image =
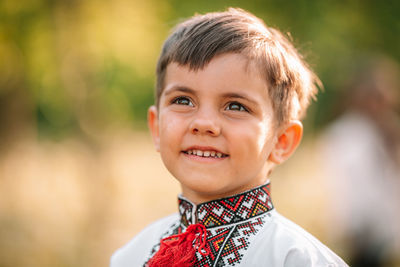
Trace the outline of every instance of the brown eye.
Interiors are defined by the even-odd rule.
[[[182,105],[194,106],[191,100],[189,99],[191,98],[185,97],[179,97],[175,98],[172,102],[173,104]]]
[[[244,111],[248,112],[248,110],[241,104],[237,102],[232,102],[227,105],[226,110],[239,111]]]

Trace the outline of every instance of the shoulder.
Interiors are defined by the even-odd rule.
[[[136,236],[125,245],[117,250],[111,257],[111,262],[110,266],[113,267],[138,266],[142,266],[150,253],[153,246],[157,244],[160,240],[160,236],[172,225],[177,222],[180,217],[176,213],[161,219],[149,225]]]
[[[246,256],[247,264],[262,264],[268,266],[294,267],[307,266],[317,267],[322,266],[337,267],[348,266],[343,260],[313,236],[302,228],[284,217],[274,210],[270,212],[266,218],[265,227],[259,233],[256,240],[252,243]]]

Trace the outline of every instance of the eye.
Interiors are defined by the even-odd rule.
[[[229,103],[225,109],[227,110],[238,111],[243,111],[248,112],[248,110],[241,104],[237,102],[233,102]]]
[[[172,104],[182,105],[193,106],[194,106],[193,103],[190,98],[182,96],[178,96],[180,97],[177,97],[172,100]]]

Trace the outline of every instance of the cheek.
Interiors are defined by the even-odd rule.
[[[250,159],[251,157],[255,163],[261,163],[266,162],[272,150],[274,137],[274,132],[267,122],[260,122],[255,124],[251,127],[243,127],[237,130],[242,132],[242,136],[239,140],[235,141],[242,145],[241,146],[243,151],[244,151],[243,156]]]
[[[170,168],[174,166],[174,161],[175,157],[176,149],[180,149],[179,148],[178,144],[180,143],[178,136],[176,127],[174,123],[167,120],[162,120],[162,123],[160,125],[160,154],[166,168],[171,172]]]
[[[275,143],[275,132],[274,128],[269,124],[271,123],[261,123],[259,129],[259,136],[258,140],[259,144],[258,144],[260,149],[266,153],[271,151],[274,143]]]
[[[257,139],[258,144],[257,144],[260,150],[264,150],[265,147],[268,142],[269,139],[271,135],[270,130],[269,132],[266,126],[265,128],[265,123],[260,122],[258,125],[257,130],[258,130]]]
[[[243,158],[247,158],[251,157],[253,158],[261,154],[263,149],[266,138],[266,131],[262,129],[261,124],[255,124],[251,125],[247,124],[248,125],[238,125],[234,128],[230,130],[231,135],[231,139],[230,141],[232,149],[236,149],[238,154]]]
[[[177,142],[181,139],[184,133],[185,129],[184,123],[176,117],[172,118],[170,115],[166,114],[162,114],[162,116],[160,116],[160,135],[161,149],[164,148],[168,148],[175,147],[177,146]]]

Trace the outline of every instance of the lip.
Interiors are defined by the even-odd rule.
[[[189,147],[181,151],[184,152],[189,150],[193,150],[210,151],[214,151],[218,153],[221,153],[226,156],[230,156],[226,153],[225,153],[222,151],[214,147],[210,146],[193,146]]]
[[[211,146],[191,146],[187,148],[181,151],[181,152],[184,156],[189,158],[193,160],[204,162],[214,162],[223,160],[230,156],[227,154],[216,148]],[[194,150],[209,151],[217,153],[221,153],[223,155],[220,157],[207,157],[199,156],[195,154],[190,154],[186,152],[192,150]]]

